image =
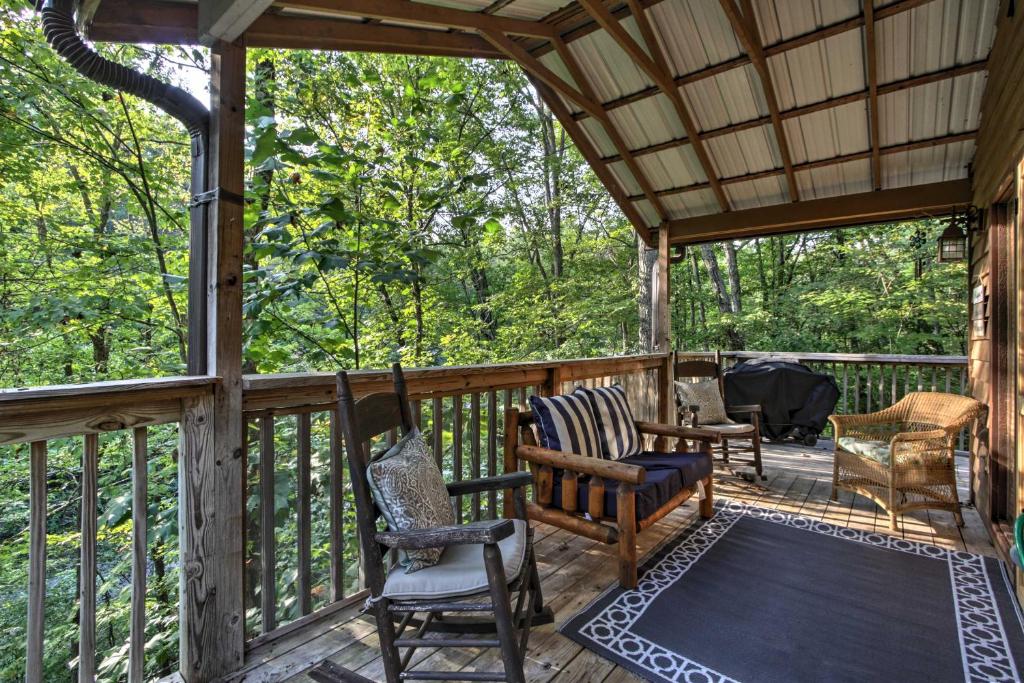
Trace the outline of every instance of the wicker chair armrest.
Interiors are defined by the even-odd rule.
[[[652,435],[706,441],[717,443],[721,442],[721,434],[713,430],[696,427],[677,426],[651,422],[637,421],[636,425],[639,432]]]
[[[451,496],[464,495],[482,492],[521,488],[530,485],[533,479],[532,473],[525,472],[514,472],[496,476],[448,483],[447,490]]]
[[[532,463],[613,480],[638,485],[645,481],[646,471],[640,466],[592,457],[588,457],[556,451],[537,446],[521,445],[516,447],[515,454],[519,459]]]
[[[512,535],[514,531],[513,520],[503,519],[475,522],[463,525],[431,528],[408,531],[387,531],[377,533],[375,537],[378,542],[390,548],[409,550],[471,544],[493,544]]]

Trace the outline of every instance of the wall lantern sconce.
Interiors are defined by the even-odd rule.
[[[961,213],[956,213],[951,216],[949,224],[938,239],[938,255],[937,262],[942,263],[952,263],[966,261],[968,249],[967,240],[971,227],[977,214],[974,210],[969,209]]]

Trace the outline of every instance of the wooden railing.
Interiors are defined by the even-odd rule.
[[[325,373],[246,376],[244,383],[244,408],[247,426],[247,498],[246,591],[248,648],[259,646],[364,597],[353,502],[334,414],[335,375]],[[626,389],[639,419],[656,420],[660,410],[658,386],[667,371],[669,358],[665,353],[646,356],[406,370],[406,377],[414,418],[431,447],[447,480],[456,481],[501,473],[503,414],[507,407],[524,407],[532,393],[551,395],[581,383],[590,385],[620,382]],[[459,496],[454,507],[460,521],[496,518],[502,508],[501,494]],[[391,388],[390,371],[361,371],[349,373],[357,397]],[[397,435],[391,433],[381,446],[392,445]]]
[[[143,682],[146,634],[148,465],[150,430],[159,425],[175,425],[187,411],[183,404],[212,395],[215,379],[194,377],[128,381],[0,391],[0,446],[29,445],[29,558],[25,672],[28,683],[44,681],[45,606],[47,594],[48,484],[48,457],[53,446],[80,450],[80,497],[79,600],[78,681],[93,681],[96,676],[97,499],[101,449],[100,435],[127,433],[130,437],[121,441],[130,448],[131,551],[130,610],[126,678],[130,683]]]

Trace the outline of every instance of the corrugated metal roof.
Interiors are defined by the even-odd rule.
[[[691,145],[683,145],[655,153],[637,157],[637,162],[656,190],[662,190],[688,186],[706,182],[707,177]]]
[[[495,12],[496,15],[532,20],[537,20],[543,18],[567,5],[571,4],[572,0],[513,0],[515,1]]]
[[[818,168],[806,171],[797,171],[795,175],[801,197],[806,200],[826,198],[846,194],[853,194],[872,191],[871,180],[870,159],[862,159]]]

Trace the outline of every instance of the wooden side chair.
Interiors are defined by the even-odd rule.
[[[375,393],[356,401],[346,372],[337,375],[338,409],[356,506],[362,561],[369,593],[368,610],[375,617],[386,678],[391,683],[403,680],[481,680],[525,682],[523,663],[532,624],[553,621],[550,610],[544,610],[540,582],[532,545],[532,531],[526,519],[525,487],[533,481],[530,473],[514,473],[447,484],[447,493],[453,496],[508,489],[515,518],[406,531],[380,530],[377,522],[383,511],[375,504],[368,470],[371,440],[398,427],[404,436],[415,429],[401,367],[394,365],[394,391]],[[406,670],[415,651],[421,647],[499,647],[504,667],[503,672],[462,673]],[[443,547],[437,564],[408,573],[397,563],[385,571],[385,559],[391,550],[411,552]],[[430,634],[450,632],[496,634],[488,638],[426,637]],[[328,664],[322,679],[330,681]],[[483,617],[465,616],[469,612]],[[340,676],[339,680],[357,680]]]
[[[721,461],[729,465],[731,455],[738,453],[750,453],[752,457],[739,461],[753,466],[757,476],[763,480],[767,478],[764,472],[762,463],[760,426],[762,409],[760,405],[726,405],[724,401],[724,380],[721,362],[698,360],[684,360],[674,364],[674,375],[677,385],[677,405],[682,423],[689,424],[690,406],[684,405],[679,396],[678,387],[682,380],[713,381],[717,384],[717,394],[721,404],[722,412],[715,410],[708,414],[705,409],[705,415],[697,414],[700,428],[717,433],[721,437],[716,449],[721,455]],[[735,422],[727,414],[748,416],[749,422]],[[730,450],[730,443],[738,441],[748,443],[748,445]]]

